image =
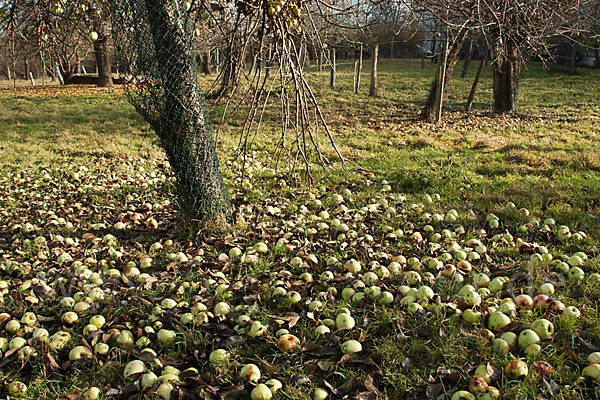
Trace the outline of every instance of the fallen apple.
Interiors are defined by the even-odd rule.
[[[283,387],[282,382],[277,379],[270,379],[264,383],[267,385],[273,394],[274,394]]]
[[[26,387],[28,386],[23,383],[19,381],[14,381],[9,384],[8,389],[9,395],[18,398],[24,397],[26,395],[28,388]]]
[[[506,364],[505,369],[505,374],[510,378],[516,379],[521,377],[528,376],[528,367],[526,363],[520,360],[513,360]]]
[[[327,391],[325,389],[321,388],[315,388],[313,394],[313,399],[316,400],[325,400],[327,399],[329,395]]]
[[[541,354],[541,350],[542,350],[540,345],[536,343],[534,343],[526,347],[524,351],[527,356],[531,358],[536,357],[540,354]]]
[[[474,394],[471,393],[467,391],[462,390],[457,392],[456,392],[452,395],[451,400],[477,400]]]
[[[462,319],[466,322],[471,324],[475,324],[479,322],[482,316],[481,312],[472,310],[473,309],[465,309],[461,315]]]
[[[488,319],[488,328],[495,332],[499,331],[507,325],[511,323],[511,319],[505,314],[499,311],[491,313]]]
[[[161,343],[165,346],[172,346],[175,342],[176,338],[176,334],[173,330],[160,329],[157,334],[157,337]]]
[[[362,351],[362,347],[361,343],[356,340],[349,340],[342,343],[341,347],[342,353],[346,354],[350,354],[355,353]]]
[[[352,274],[356,274],[360,272],[361,268],[361,264],[356,260],[355,259],[351,259],[344,264],[344,268],[349,272]]]
[[[272,399],[273,395],[273,394],[268,386],[264,384],[258,384],[251,392],[251,400],[268,400]]]
[[[506,332],[501,335],[501,339],[505,340],[508,344],[511,347],[515,347],[518,343],[518,336],[513,332],[509,332]]]
[[[600,352],[591,352],[587,357],[587,361],[591,364],[600,364]]]
[[[569,306],[565,308],[562,314],[563,316],[576,319],[580,317],[581,316],[581,312],[580,311],[577,307],[573,306]]]
[[[79,360],[83,358],[88,358],[92,357],[92,353],[90,349],[88,347],[84,346],[77,346],[70,350],[68,357],[70,361],[75,361]]]
[[[97,400],[100,398],[100,394],[101,394],[100,388],[96,387],[91,387],[89,388],[83,392],[82,396],[82,400]]]
[[[552,337],[554,333],[554,325],[547,319],[542,318],[533,322],[529,327],[538,335],[541,340]]]
[[[533,299],[529,295],[525,294],[520,294],[522,295],[518,295],[515,299],[514,302],[517,308],[522,309],[528,309],[532,307],[533,303]]]
[[[229,352],[223,349],[217,349],[213,351],[212,351],[209,356],[209,361],[213,364],[219,365],[227,363],[229,360]]]
[[[280,351],[285,352],[290,352],[298,349],[300,344],[300,340],[295,336],[291,334],[285,334],[278,338],[277,345]]]
[[[125,367],[124,372],[124,378],[130,380],[134,379],[135,378],[146,371],[146,367],[143,361],[139,360],[133,360],[128,363]]]
[[[495,338],[492,343],[493,343],[494,348],[498,353],[505,354],[510,350],[510,346],[509,345],[504,339],[500,338]]]
[[[173,385],[169,382],[164,382],[158,387],[157,392],[162,399],[167,400],[171,400],[171,396],[174,389]]]
[[[247,380],[254,382],[258,382],[259,378],[260,380],[261,374],[260,369],[254,364],[247,364],[241,369],[240,373],[240,377]]]
[[[338,314],[336,318],[336,329],[352,329],[355,325],[355,321],[353,317],[348,313],[343,312],[343,313]]]
[[[525,329],[519,334],[518,341],[519,346],[522,350],[526,349],[529,345],[538,343],[540,340],[540,338],[536,332],[531,329]]]
[[[582,370],[582,376],[590,379],[597,383],[600,383],[600,364],[591,364],[587,366]]]

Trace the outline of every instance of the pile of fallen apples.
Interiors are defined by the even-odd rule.
[[[245,392],[254,400],[272,399],[291,382],[261,370],[260,362],[239,358],[235,348],[252,345],[263,350],[259,357],[271,359],[336,343],[339,360],[369,351],[370,340],[359,333],[358,311],[368,306],[376,309],[395,308],[415,317],[431,313],[442,315],[488,339],[490,347],[507,358],[505,365],[491,365],[484,359],[472,372],[472,378],[447,392],[452,399],[500,399],[502,386],[532,374],[543,378],[553,376],[553,365],[534,359],[551,350],[556,320],[581,318],[581,311],[556,291],[567,285],[600,284],[600,275],[588,269],[590,253],[583,251],[588,237],[552,220],[529,217],[529,211],[509,205],[523,220],[514,229],[492,213],[483,222],[472,212],[440,211],[440,195],[426,195],[421,203],[413,203],[405,196],[393,193],[388,181],[380,181],[378,194],[357,207],[357,195],[348,188],[337,191],[323,187],[299,197],[282,195],[262,205],[242,204],[238,212],[253,233],[237,241],[227,237],[197,244],[176,237],[139,244],[126,234],[140,227],[156,230],[162,221],[153,211],[171,207],[167,204],[150,204],[132,197],[129,208],[112,221],[89,221],[72,218],[85,213],[85,206],[70,203],[56,191],[53,198],[45,200],[48,206],[29,219],[9,213],[0,271],[0,363],[6,391],[15,398],[27,398],[29,385],[38,378],[33,371],[73,371],[82,366],[120,366],[121,384],[87,388],[79,394],[86,400],[151,392],[163,398],[215,398],[221,390]],[[572,384],[600,383],[600,353],[591,352],[581,370],[581,380]],[[520,275],[518,280],[493,266],[501,262],[501,252],[511,251],[522,260],[510,273]],[[33,182],[7,182],[11,204],[21,204],[22,194]],[[313,385],[311,395],[315,400],[336,396],[327,385]],[[531,240],[539,234],[551,238],[556,248],[548,248]],[[263,262],[272,263],[255,277],[245,273]],[[163,181],[166,177],[138,170],[149,182]],[[249,180],[244,180],[240,196],[254,189]],[[84,180],[85,171],[77,171],[77,180]],[[209,378],[223,386],[205,383]],[[196,334],[208,335],[202,342]],[[102,185],[101,179],[87,184]],[[99,233],[106,228],[113,233]]]

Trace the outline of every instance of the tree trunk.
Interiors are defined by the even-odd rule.
[[[423,40],[422,48],[421,61],[421,69],[424,69],[425,65],[425,52],[426,40]]]
[[[211,52],[207,51],[203,53],[202,58],[202,73],[206,75],[210,75],[211,73],[210,53]]]
[[[437,42],[437,31],[434,31],[432,42],[431,53],[431,61],[432,63],[436,61],[437,61],[435,56],[436,52]],[[437,30],[437,27],[435,27],[435,30]]]
[[[331,59],[330,78],[330,88],[335,88],[336,78],[336,52],[335,48],[330,50],[330,55]]]
[[[359,57],[358,72],[356,78],[356,93],[360,92],[361,75],[363,64],[363,48],[362,43],[360,47]]]
[[[435,122],[441,122],[442,118],[442,113],[445,88],[446,76],[446,67],[448,55],[449,39],[448,35],[446,35],[442,52],[439,56],[438,61],[439,66],[438,71],[438,82],[440,82],[437,87],[436,97],[435,98],[434,106]]]
[[[369,96],[377,96],[377,66],[378,62],[379,44],[375,44],[373,48],[372,61],[371,66],[370,85],[369,92]]]
[[[446,89],[451,81],[454,69],[459,59],[460,50],[465,39],[467,32],[465,29],[464,31],[458,32],[456,37],[448,48],[444,76],[445,76],[443,92],[446,93]],[[436,95],[439,90],[438,85],[439,73],[431,84],[430,91],[423,109],[421,113],[421,118],[427,121],[435,121],[437,117],[435,106]]]
[[[154,85],[159,85],[165,94],[154,100],[157,104],[149,109],[138,106],[138,110],[153,127],[160,138],[176,177],[176,189],[178,193],[180,210],[186,220],[207,222],[223,215],[230,216],[231,208],[221,174],[215,143],[210,129],[208,113],[203,108],[204,99],[197,81],[196,66],[194,60],[191,27],[183,22],[185,6],[182,1],[162,0],[146,0],[147,18],[157,61],[160,81]],[[155,110],[160,110],[160,115],[155,115]]]
[[[98,39],[94,43],[94,53],[98,70],[98,74],[97,87],[112,87],[113,83],[110,63],[108,55],[108,38],[102,29],[98,29],[99,35]]]
[[[519,86],[522,63],[518,53],[518,48],[510,47],[502,51],[496,50],[495,55],[495,59],[492,65],[493,69],[494,110],[497,113],[516,113],[518,110],[518,98]]]
[[[29,79],[30,68],[29,67],[29,62],[27,58],[25,58],[24,61],[24,79]]]
[[[216,94],[218,96],[231,94],[238,86],[243,72],[243,64],[244,56],[242,47],[238,46],[235,38],[233,38],[230,46],[226,48],[224,55],[224,63],[220,88]]]
[[[319,50],[318,65],[318,72],[322,72],[323,60],[323,50],[321,49]]]
[[[475,50],[474,45],[474,40],[472,39],[470,40],[469,41],[469,47],[465,60],[461,74],[461,78],[463,79],[467,77],[469,67],[471,62],[474,50]]]
[[[482,59],[479,66],[475,77],[472,86],[468,99],[467,98],[466,111],[468,112],[471,110],[479,80],[484,66],[487,60],[487,53]]]
[[[575,73],[576,69],[577,44],[575,43],[570,43],[569,46],[567,54],[566,62],[566,66],[570,73]]]

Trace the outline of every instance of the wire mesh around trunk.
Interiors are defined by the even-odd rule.
[[[231,207],[221,173],[204,97],[197,80],[197,68],[193,42],[193,25],[187,12],[185,2],[181,0],[126,0],[115,2],[112,21],[118,65],[124,71],[126,92],[129,100],[155,131],[166,154],[176,177],[176,189],[180,211],[185,220],[204,222],[220,215],[231,216]]]

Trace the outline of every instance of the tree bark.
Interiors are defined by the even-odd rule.
[[[358,93],[360,89],[361,78],[361,74],[363,66],[363,47],[361,43],[359,54],[359,58],[358,71],[356,78],[356,93]]]
[[[242,47],[238,46],[234,37],[229,47],[227,47],[224,53],[224,62],[220,88],[216,94],[218,96],[230,94],[238,87],[243,71],[243,64],[244,56]]]
[[[576,65],[577,45],[576,43],[570,43],[569,46],[567,54],[566,62],[566,66],[570,73],[575,73],[576,69]]]
[[[475,77],[472,85],[468,99],[467,98],[466,111],[468,112],[471,110],[479,80],[484,66],[487,60],[487,53],[482,59],[479,66]]]
[[[516,113],[518,110],[518,98],[520,78],[522,65],[522,61],[519,56],[518,49],[511,46],[502,51],[496,48],[495,55],[495,59],[492,65],[493,69],[494,110],[497,113]]]
[[[138,106],[138,110],[153,127],[159,136],[175,174],[177,182],[176,187],[179,201],[180,211],[187,220],[207,222],[222,215],[230,216],[231,208],[221,174],[215,143],[209,125],[209,117],[203,106],[203,96],[198,85],[192,45],[189,41],[191,28],[183,23],[184,7],[183,2],[168,0],[146,0],[147,17],[160,75],[160,84],[164,91],[164,96],[156,100],[159,104],[149,110]],[[154,114],[154,109],[162,110],[159,116]]]
[[[97,87],[112,87],[113,83],[111,70],[111,66],[108,55],[108,38],[102,29],[98,29],[99,35],[98,39],[94,43],[94,53],[97,66],[98,74]]]
[[[457,32],[456,36],[449,46],[444,75],[445,76],[443,93],[447,92],[447,88],[451,81],[454,69],[459,59],[460,50],[467,34],[467,30]],[[438,85],[439,73],[432,82],[429,93],[421,114],[421,118],[427,121],[435,121],[437,117],[435,106],[436,94],[439,90]]]
[[[322,72],[323,60],[323,51],[321,48],[319,51],[318,63],[318,67],[317,65],[318,72]]]
[[[446,67],[448,55],[449,37],[446,35],[442,52],[438,57],[438,62],[439,66],[438,71],[438,83],[437,90],[434,105],[435,122],[441,122],[442,118],[443,100],[444,100],[446,76]]]
[[[330,87],[331,89],[335,88],[336,78],[336,51],[334,47],[330,52],[331,61],[330,74]]]
[[[461,74],[461,78],[463,79],[467,77],[469,67],[471,62],[474,50],[474,42],[473,37],[469,42],[469,47],[465,60]]]
[[[379,44],[375,44],[373,48],[372,60],[371,65],[370,85],[369,92],[369,96],[377,96],[377,68],[379,52]]]
[[[208,75],[212,74],[211,73],[211,67],[209,51],[207,51],[202,54],[202,70],[203,74]]]

